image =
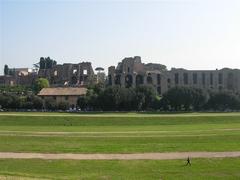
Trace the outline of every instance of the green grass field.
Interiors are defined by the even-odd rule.
[[[163,160],[159,161],[153,160],[142,160],[120,161],[113,160],[111,161],[100,161],[92,160],[90,161],[86,160],[82,161],[62,160],[0,160],[0,178],[6,176],[11,178],[15,177],[50,179],[67,179],[65,180],[74,179],[118,179],[135,180],[147,179],[151,180],[158,179],[170,179],[174,180],[179,179],[194,179],[201,180],[210,179],[235,180],[239,179],[240,175],[239,167],[240,163],[240,158],[225,158],[223,159],[194,159],[191,166],[185,166],[185,162],[182,160]]]
[[[105,113],[83,114],[55,113],[0,113],[0,152],[31,152],[54,153],[127,153],[150,152],[210,151],[240,151],[240,113],[183,113],[179,114],[133,113]],[[192,167],[185,167],[183,160],[170,160],[148,161],[144,160],[120,161],[76,161],[70,160],[60,161],[55,160],[51,161],[43,160],[16,160],[4,159],[0,160],[0,177],[9,176],[18,177],[16,176],[28,177],[66,179],[75,179],[80,176],[83,179],[186,179],[216,179],[240,179],[240,158],[225,158],[223,159],[195,159]]]

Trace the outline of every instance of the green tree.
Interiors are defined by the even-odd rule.
[[[59,102],[58,107],[59,110],[65,110],[69,109],[69,103],[67,102]]]
[[[208,102],[207,103],[206,108],[209,109],[218,110],[223,111],[228,109],[235,110],[239,110],[240,108],[240,100],[238,96],[232,93],[228,92],[220,92],[218,93],[213,93],[211,94]]]
[[[19,105],[21,105],[21,101],[20,96],[18,96],[14,94],[1,94],[0,97],[0,102],[1,108],[12,109],[18,109],[22,106]]]
[[[45,101],[45,109],[50,110],[56,110],[58,108],[56,102],[53,98],[47,98]]]
[[[51,59],[50,57],[46,57],[48,58],[41,57],[40,59],[39,66],[40,64],[40,69],[50,69],[58,63],[56,61]]]
[[[82,96],[78,98],[77,103],[78,107],[82,110],[84,110],[88,108],[88,104],[87,97],[86,96]]]
[[[153,104],[157,97],[157,93],[155,89],[151,86],[138,86],[138,88],[137,86],[135,90],[136,96],[134,97],[136,97],[135,101],[137,108],[137,110],[146,110],[152,108]]]
[[[192,110],[200,110],[205,104],[207,100],[207,95],[200,89],[191,88],[185,87],[174,87],[167,91],[163,96],[160,103],[162,105],[162,109],[170,108],[171,109],[176,111],[183,110],[187,111]]]
[[[41,89],[49,87],[49,81],[45,78],[37,78],[39,79],[35,79],[37,80],[35,81],[33,86],[35,86],[33,88],[36,94],[41,91]]]

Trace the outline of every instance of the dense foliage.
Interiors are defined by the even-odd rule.
[[[40,59],[39,65],[41,66],[38,68],[43,69],[50,69],[58,63],[54,60],[53,60],[49,57],[46,58],[42,57]]]
[[[171,89],[164,94],[162,99],[161,102],[161,107],[166,110],[174,110],[176,111],[183,110],[187,111],[192,110],[201,110],[207,101],[207,94],[205,93],[200,89],[189,88],[183,87],[176,87]]]
[[[173,88],[168,91],[161,97],[158,96],[155,89],[150,86],[141,86],[134,88],[126,88],[118,86],[104,88],[97,85],[88,89],[87,95],[78,99],[78,106],[83,110],[92,110],[115,111],[140,111],[153,110],[176,111],[188,111],[211,110],[216,110],[220,111],[229,110],[240,110],[240,97],[229,92],[206,92],[200,89],[184,87],[177,87]]]
[[[126,111],[143,110],[150,109],[152,108],[155,101],[158,97],[156,91],[150,86],[141,86],[134,88],[125,88],[118,86],[104,88],[98,87],[98,85],[94,86],[96,87],[89,88],[87,95],[78,99],[78,105],[81,109],[88,110],[93,110],[116,111]]]
[[[79,98],[77,104],[80,109],[86,111],[159,111],[217,111],[240,110],[240,96],[231,92],[206,92],[200,89],[181,87],[175,87],[169,90],[160,97],[152,86],[141,86],[133,88],[126,88],[118,86],[106,87],[102,84],[100,84],[89,87],[86,95]],[[68,110],[71,106],[66,102],[61,102],[57,104],[55,98],[43,100],[36,95],[42,87],[49,87],[48,80],[40,78],[35,83],[34,87],[16,86],[0,86],[0,108],[5,109],[42,109],[44,108],[48,110]]]
[[[4,109],[42,109],[43,107],[43,103],[42,99],[37,96],[33,95],[21,95],[21,96],[14,94],[0,94],[0,107]]]
[[[43,78],[39,78],[37,79],[36,79],[33,85],[33,89],[36,94],[41,91],[41,89],[49,87],[49,81],[47,79]]]
[[[240,98],[236,94],[224,92],[219,92],[221,93],[216,93],[210,94],[210,98],[206,105],[206,108],[209,109],[217,110],[221,110],[221,111],[230,109],[231,110],[239,110],[240,108]]]

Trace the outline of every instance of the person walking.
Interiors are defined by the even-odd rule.
[[[186,166],[189,166],[187,165],[191,166],[191,161],[189,157],[187,158],[187,162]]]

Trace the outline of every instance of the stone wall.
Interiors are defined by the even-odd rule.
[[[141,58],[138,56],[126,58],[119,63],[117,67],[113,66],[109,67],[108,72],[108,85],[118,85],[124,87],[135,87],[139,85],[152,85],[156,89],[159,94],[162,94],[172,87],[180,86],[202,88],[200,89],[219,91],[227,91],[240,92],[240,69],[230,69],[226,68],[219,70],[189,70],[172,68],[171,70],[167,70],[165,65],[159,64],[152,64],[154,63],[145,64],[141,62]]]
[[[92,66],[90,62],[83,62],[76,64],[66,63],[62,65],[57,65],[50,69],[40,69],[38,73],[38,77],[43,77],[48,79],[51,85],[56,86],[62,86],[67,85],[72,86],[76,86],[80,85],[85,86],[95,82],[97,80],[96,79]]]

